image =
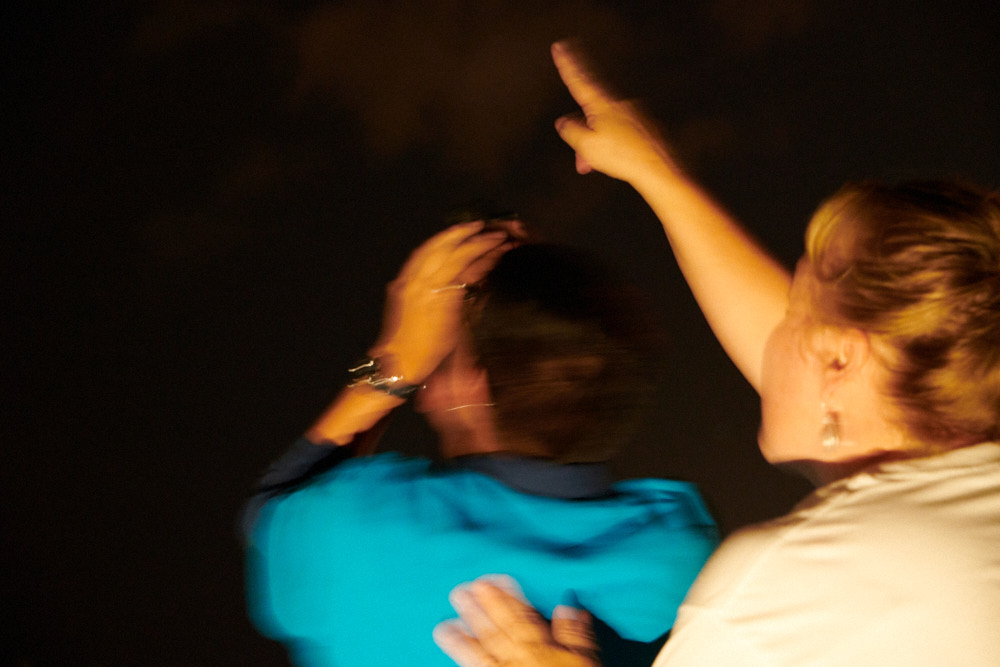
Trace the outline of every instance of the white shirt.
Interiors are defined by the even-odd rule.
[[[792,666],[949,665],[996,667],[1000,664],[1000,443],[985,443],[925,458],[878,465],[815,491],[785,517],[743,529],[726,540],[700,574],[682,606],[671,638],[653,667],[684,665]]]

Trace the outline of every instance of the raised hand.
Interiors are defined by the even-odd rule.
[[[679,266],[708,321],[727,353],[754,388],[759,389],[764,346],[771,332],[785,314],[790,276],[735,220],[675,164],[657,129],[630,102],[617,100],[601,88],[584,69],[579,60],[564,44],[558,43],[551,48],[554,62],[571,95],[580,105],[582,113],[560,118],[555,124],[560,135],[577,153],[577,169],[581,174],[596,170],[630,183],[647,202],[661,222]]]
[[[384,367],[390,372],[401,376],[407,384],[420,384],[454,348],[462,322],[465,287],[481,280],[491,269],[519,232],[518,223],[509,223],[509,227],[484,231],[484,222],[478,221],[453,226],[429,239],[412,253],[396,278],[388,287],[382,330],[378,341],[369,352],[374,357],[380,357]]]
[[[553,60],[565,85],[583,112],[563,116],[556,121],[556,128],[562,139],[576,151],[576,168],[581,175],[596,169],[607,175],[633,184],[651,170],[676,169],[663,140],[653,124],[647,121],[633,104],[613,98],[587,73],[580,61],[564,43],[557,43],[552,46]]]
[[[551,626],[528,604],[516,583],[508,577],[490,576],[456,587],[449,598],[462,620],[444,622],[435,628],[434,637],[439,646],[461,667],[484,667],[498,665],[513,667],[599,667],[590,616],[584,611],[562,606],[555,609]]]

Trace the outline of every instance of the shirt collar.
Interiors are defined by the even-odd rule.
[[[499,455],[487,454],[483,455],[469,455],[452,458],[440,463],[440,468],[447,470],[470,470],[489,476],[518,491],[533,495],[570,500],[600,498],[614,495],[611,473],[605,463],[558,463],[544,459],[516,456],[507,454]]]

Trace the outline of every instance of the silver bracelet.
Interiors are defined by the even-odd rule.
[[[420,389],[421,385],[406,384],[402,376],[396,375],[382,375],[381,366],[378,358],[364,357],[354,367],[347,369],[350,380],[347,386],[352,387],[363,385],[367,385],[379,392],[403,399],[409,399]]]

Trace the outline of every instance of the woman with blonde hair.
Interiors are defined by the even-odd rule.
[[[599,171],[632,184],[659,216],[680,267],[716,336],[761,398],[760,449],[769,463],[798,469],[819,487],[788,515],[731,535],[706,565],[682,605],[673,633],[654,665],[1000,665],[1000,347],[1000,197],[951,182],[848,185],[821,205],[808,226],[805,253],[792,277],[677,167],[657,133],[630,104],[613,99],[595,84],[564,45],[553,46],[559,73],[582,109],[582,117],[565,117],[556,122],[560,135],[575,150],[578,172]],[[435,632],[440,645],[462,665],[595,665],[585,613],[559,609],[550,628],[519,601],[513,583],[476,581],[456,588],[451,598],[466,625],[444,624]]]

